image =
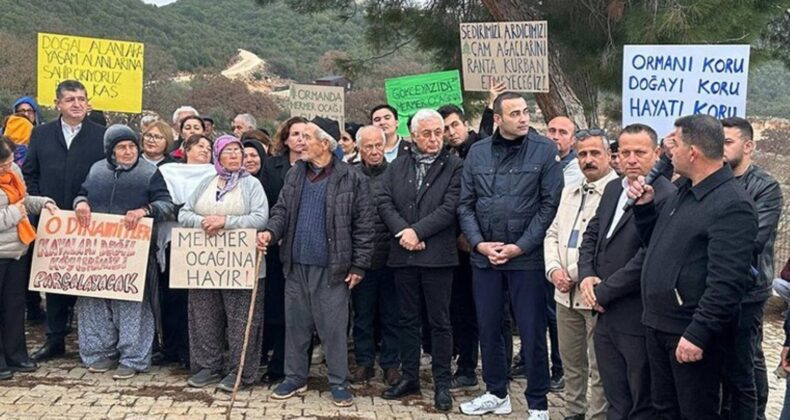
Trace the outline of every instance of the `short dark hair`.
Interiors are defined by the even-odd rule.
[[[4,161],[13,156],[17,146],[13,141],[8,138],[4,136],[0,136],[0,161]]]
[[[61,99],[64,95],[64,91],[74,91],[81,90],[87,93],[85,86],[80,82],[76,80],[64,80],[57,85],[56,92],[56,99]]]
[[[213,147],[213,141],[207,136],[203,134],[193,134],[187,139],[183,142],[182,147],[185,153],[189,151],[189,150],[200,142],[200,140],[204,139],[208,141],[211,147]]]
[[[635,123],[627,126],[622,129],[618,135],[618,138],[624,134],[633,134],[646,133],[650,138],[652,142],[654,147],[658,147],[658,137],[656,131],[649,126],[644,124],[639,123]]]
[[[702,114],[683,116],[676,120],[674,126],[680,128],[682,133],[682,141],[692,146],[698,147],[706,158],[714,160],[719,160],[723,158],[724,140],[724,136],[722,123],[718,120],[711,116]]]
[[[523,95],[519,94],[519,93],[507,91],[499,95],[495,100],[493,106],[493,113],[502,116],[502,104],[505,100],[518,99],[524,99]]]
[[[396,120],[398,120],[398,111],[393,107],[387,104],[382,104],[375,106],[371,111],[369,116],[371,121],[372,121],[373,117],[373,114],[382,109],[388,109],[393,115]]]
[[[183,131],[184,126],[187,120],[194,120],[199,121],[200,125],[205,132],[205,123],[204,121],[201,117],[197,116],[191,115],[182,119],[180,123],[179,130],[179,131]]]
[[[452,104],[447,104],[442,106],[437,110],[444,120],[451,115],[456,114],[462,120],[464,120],[464,112],[461,108],[456,105]]]
[[[752,126],[746,119],[738,117],[730,117],[719,120],[724,128],[737,128],[740,132],[745,141],[749,141],[753,139],[753,130]]]

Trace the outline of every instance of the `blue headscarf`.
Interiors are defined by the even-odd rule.
[[[17,107],[21,104],[25,103],[31,106],[35,110],[36,116],[36,121],[33,125],[40,125],[44,123],[43,117],[37,102],[34,97],[28,96],[23,96],[15,101],[10,112],[15,113]]]

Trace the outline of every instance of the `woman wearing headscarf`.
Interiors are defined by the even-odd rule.
[[[268,383],[274,383],[284,378],[284,352],[285,334],[284,293],[284,280],[283,269],[279,254],[279,247],[272,243],[266,256],[267,274],[264,296],[264,323],[263,354],[265,358],[269,350],[273,351],[271,359],[267,360],[267,371],[264,381]],[[264,189],[268,199],[269,209],[274,206],[283,187],[286,173],[299,159],[305,145],[302,135],[306,127],[307,120],[301,117],[292,117],[281,124],[276,131],[272,149],[278,154],[266,160],[262,166],[260,179],[262,179]]]
[[[41,114],[39,106],[34,98],[30,96],[23,96],[15,101],[12,107],[12,113],[16,115],[20,115],[25,117],[35,126],[43,124],[45,122]]]
[[[162,121],[155,121],[147,126],[142,132],[142,158],[146,161],[156,166],[160,166],[164,164],[178,162],[175,158],[167,154],[167,151],[171,149],[174,143],[173,132],[169,125]]]
[[[149,217],[158,222],[167,219],[174,210],[170,195],[163,178],[156,167],[140,161],[140,144],[136,133],[126,125],[114,124],[107,129],[104,135],[105,160],[96,162],[91,168],[78,196],[74,199],[74,208],[79,223],[83,226],[89,226],[92,212],[125,215],[124,224],[127,229],[134,230],[142,217]],[[79,297],[77,303],[80,356],[90,372],[101,373],[118,366],[113,375],[114,379],[129,379],[139,372],[149,371],[151,359],[151,348],[154,332],[154,320],[151,305],[151,295],[156,289],[156,277],[148,273],[146,277],[145,296],[142,302],[127,301],[88,297]]]
[[[213,141],[201,134],[194,134],[181,145],[184,151],[185,163],[178,162],[161,165],[159,169],[166,183],[176,209],[172,217],[159,225],[156,234],[156,253],[159,282],[159,305],[154,307],[154,314],[159,328],[158,333],[161,340],[161,346],[155,350],[152,360],[153,364],[158,365],[173,362],[179,362],[189,368],[188,303],[188,291],[184,289],[173,289],[169,288],[170,258],[170,248],[172,229],[180,226],[176,219],[178,211],[189,198],[203,179],[217,174],[211,162]]]
[[[187,384],[194,387],[202,387],[219,382],[218,389],[228,392],[233,390],[244,338],[245,329],[252,294],[251,290],[205,289],[190,289],[188,298],[190,355],[192,372],[197,372],[188,379]],[[228,135],[217,138],[213,148],[214,165],[217,175],[203,179],[179,213],[178,219],[182,226],[190,228],[201,228],[210,236],[222,229],[237,229],[246,228],[262,230],[268,221],[268,206],[266,196],[260,182],[248,174],[244,167],[243,145],[237,138]],[[242,373],[242,385],[248,386],[254,383],[260,362],[263,313],[263,296],[259,293],[256,300],[245,364]],[[265,267],[260,267],[259,282],[265,277]],[[228,348],[227,362],[223,364],[223,352]]]
[[[38,367],[28,356],[25,340],[24,317],[28,267],[24,258],[30,244],[35,238],[35,231],[27,217],[27,213],[38,214],[44,207],[53,213],[57,208],[53,200],[43,197],[27,196],[26,187],[19,169],[13,162],[14,144],[5,137],[0,137],[0,380],[11,379],[14,371],[32,372]]]

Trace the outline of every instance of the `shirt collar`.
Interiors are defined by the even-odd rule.
[[[64,121],[62,117],[61,117],[60,121],[63,128],[68,130],[68,131],[73,133],[79,131],[84,123],[81,122],[75,126],[72,126],[68,124]]]
[[[701,181],[696,185],[690,187],[690,191],[698,201],[702,200],[706,195],[727,181],[734,178],[734,175],[729,165],[723,163],[722,167]],[[691,184],[690,180],[686,180],[685,187],[689,187]]]
[[[584,182],[576,187],[575,188],[576,191],[590,190],[591,189],[600,195],[602,195],[605,188],[608,183],[613,180],[618,178],[615,171],[610,169],[608,173],[600,179],[596,181],[590,183],[585,178]]]
[[[561,158],[561,162],[563,169],[575,158],[577,157],[577,153],[576,150],[572,150],[563,158]]]

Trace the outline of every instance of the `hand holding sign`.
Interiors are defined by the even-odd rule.
[[[83,201],[78,203],[75,209],[76,216],[79,224],[83,227],[88,227],[90,224],[91,214],[91,210],[90,206],[87,201]]]
[[[267,231],[259,232],[257,235],[256,245],[258,250],[262,252],[265,256],[268,246],[272,238],[271,232]]]
[[[51,201],[49,202],[47,202],[44,207],[48,210],[49,214],[54,216],[59,209],[55,203]]]
[[[134,230],[136,227],[140,219],[145,216],[146,211],[142,209],[138,209],[134,210],[127,211],[124,221],[125,225],[128,230]]]
[[[202,227],[206,233],[210,236],[216,235],[218,231],[224,228],[225,222],[225,216],[210,215],[205,217],[202,222]]]

